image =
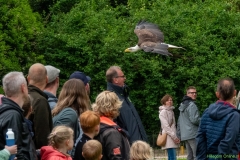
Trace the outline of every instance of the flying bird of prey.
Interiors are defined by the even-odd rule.
[[[137,35],[138,39],[138,43],[136,46],[132,47],[126,49],[125,52],[135,52],[139,50],[144,50],[142,51],[156,53],[164,55],[171,55],[172,57],[172,54],[168,52],[168,49],[171,48],[179,48],[184,49],[184,48],[176,46],[169,44],[163,43],[164,41],[164,36],[162,32],[161,32],[159,28],[156,24],[150,23],[146,21],[139,21],[134,30],[134,33]]]

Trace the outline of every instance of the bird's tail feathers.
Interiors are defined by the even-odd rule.
[[[172,48],[181,49],[187,50],[185,48],[172,45],[171,44],[161,43],[162,44],[168,45],[168,48]]]

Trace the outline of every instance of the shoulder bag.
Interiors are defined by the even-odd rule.
[[[158,135],[157,140],[156,142],[157,146],[165,146],[167,139],[167,133],[163,133],[163,135],[161,130]],[[173,123],[172,121],[172,124],[169,126],[171,127]]]
[[[156,142],[157,146],[164,146],[166,143],[167,137],[167,133],[164,133],[162,134],[161,130],[158,135],[157,140]]]

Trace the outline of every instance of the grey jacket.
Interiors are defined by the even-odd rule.
[[[180,114],[178,119],[177,128],[177,135],[181,140],[182,141],[196,138],[199,124],[200,120],[200,115],[197,107],[193,100],[189,97],[188,96],[184,96],[183,99],[182,103],[181,103],[179,108]]]

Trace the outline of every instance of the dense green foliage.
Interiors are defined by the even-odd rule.
[[[93,102],[98,93],[106,89],[105,72],[111,65],[117,65],[121,66],[127,78],[126,82],[131,89],[130,98],[134,103],[139,113],[149,135],[157,132],[159,128],[158,109],[161,97],[168,93],[174,97],[175,105],[177,107],[181,101],[187,86],[192,85],[196,86],[198,91],[198,96],[197,103],[201,112],[211,103],[216,100],[214,93],[217,81],[220,78],[228,76],[234,79],[237,89],[240,89],[239,73],[240,60],[239,56],[240,36],[240,26],[238,22],[240,15],[239,11],[240,5],[240,0],[210,0],[206,1],[198,0],[134,0],[122,1],[88,0],[74,1],[70,8],[63,5],[66,0],[60,0],[53,3],[48,10],[52,17],[47,22],[43,21],[45,26],[40,33],[36,32],[30,36],[37,36],[37,39],[31,40],[32,37],[26,40],[29,44],[36,40],[35,51],[39,56],[43,55],[46,63],[57,67],[61,69],[61,81],[64,82],[74,70],[78,70],[83,71],[92,78],[91,85],[91,98]],[[124,49],[131,46],[135,46],[137,42],[137,38],[133,31],[136,24],[140,19],[144,19],[159,25],[165,36],[165,42],[175,45],[184,47],[187,50],[171,50],[174,56],[168,57],[156,54],[140,52],[132,53],[124,53]],[[18,51],[23,56],[16,56],[21,59],[29,59],[29,53],[24,48]],[[4,41],[0,41],[0,54],[8,53],[7,49]],[[14,60],[15,53],[9,52],[9,55],[14,54],[11,58],[11,64]],[[8,71],[13,70],[13,65],[10,67],[4,64]],[[35,13],[27,14],[32,17],[37,17]],[[32,25],[39,23],[34,19],[31,24]],[[4,39],[4,34],[0,33],[0,39]],[[5,24],[5,21],[1,21],[0,25]],[[16,39],[22,36],[20,32]],[[25,66],[25,60],[20,66]],[[177,118],[178,116],[177,108],[175,112]],[[39,13],[43,16],[43,10]],[[25,32],[30,32],[27,28]],[[16,12],[13,16],[17,17]],[[23,20],[29,20],[28,17]]]
[[[14,0],[9,0],[7,1],[1,1],[0,4],[0,46],[0,73],[1,77],[6,73],[10,71],[27,71],[28,67],[33,63],[37,61],[42,61],[43,57],[42,55],[35,55],[34,50],[36,44],[35,41],[38,34],[43,28],[39,18],[38,14],[33,13],[31,9],[27,0],[20,0],[22,1]]]

